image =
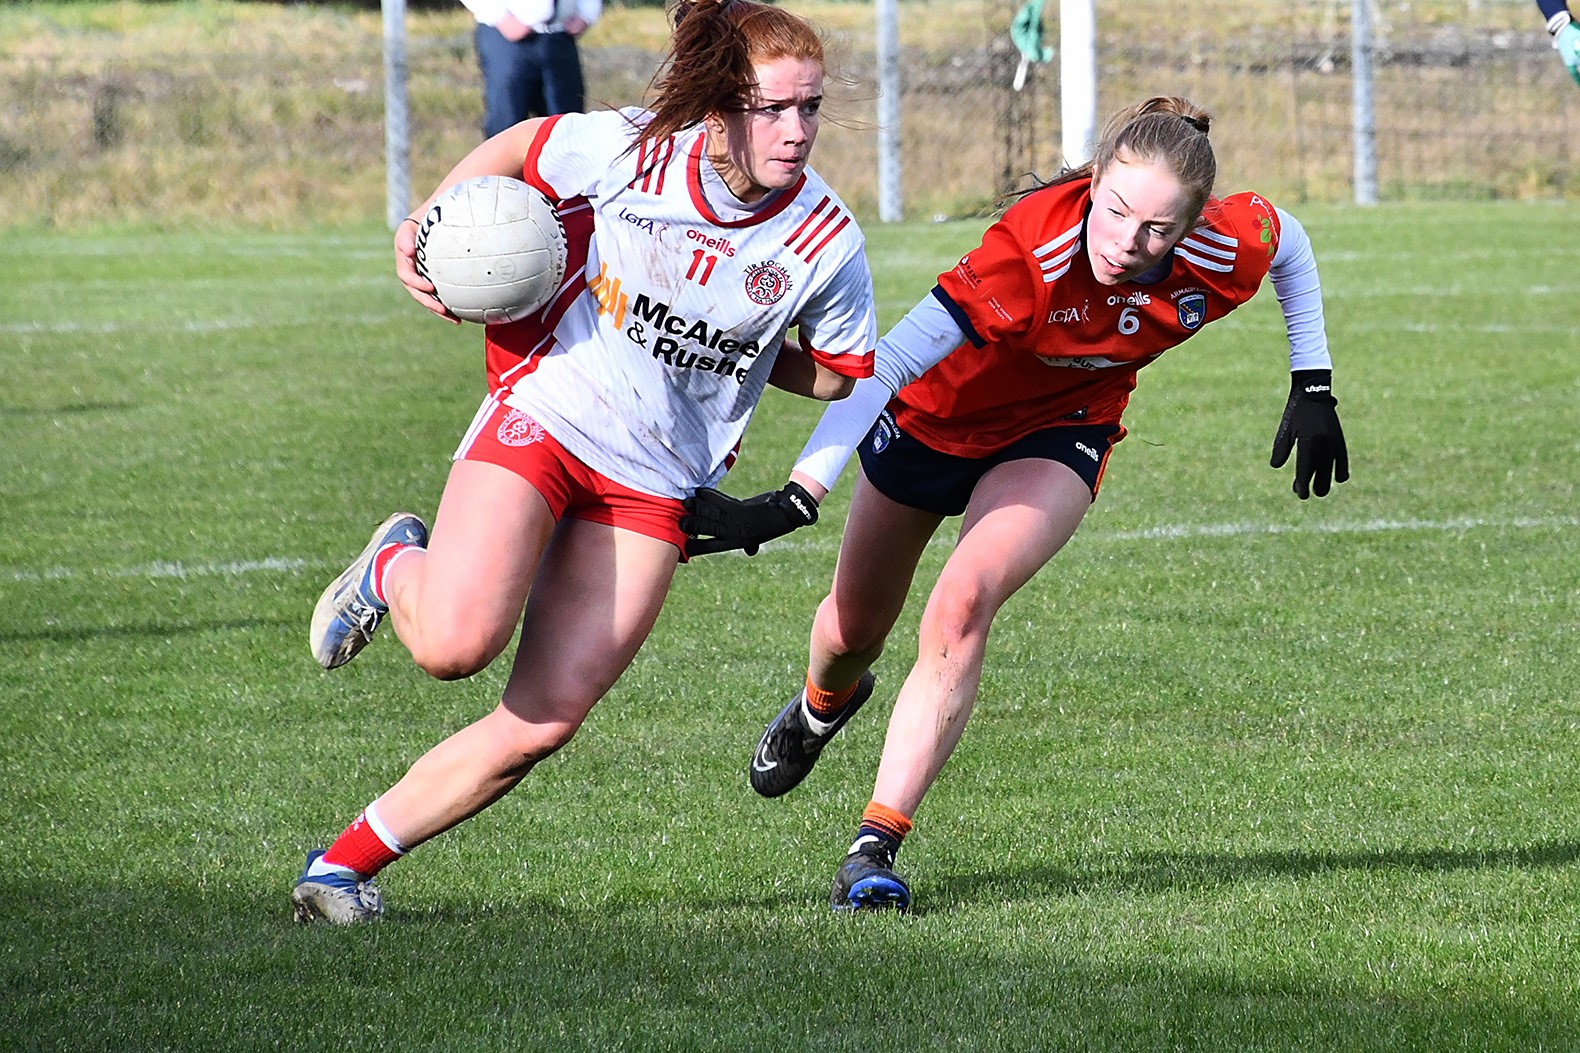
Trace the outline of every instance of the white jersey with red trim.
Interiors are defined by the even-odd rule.
[[[641,491],[677,498],[719,481],[728,467],[789,329],[796,327],[802,349],[832,371],[858,378],[871,375],[877,325],[862,233],[846,207],[810,168],[796,185],[747,207],[735,199],[703,154],[704,132],[700,125],[658,142],[633,145],[644,110],[558,116],[546,123],[527,156],[523,177],[556,200],[564,211],[592,210],[591,238],[582,270],[572,277],[538,324],[489,327],[491,381],[508,402],[538,420],[564,446],[600,473]]]

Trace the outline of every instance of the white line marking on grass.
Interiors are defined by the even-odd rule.
[[[27,322],[0,324],[0,334],[90,334],[101,335],[125,332],[169,332],[202,333],[236,330],[279,329],[320,327],[325,324],[321,318],[281,318],[268,319],[245,318],[173,321],[168,320],[83,322],[68,321],[54,322]],[[407,312],[392,312],[336,317],[334,324],[354,326],[385,324],[402,318]]]
[[[1379,519],[1361,523],[1267,524],[1242,523],[1234,524],[1172,525],[1094,535],[1093,540],[1166,540],[1202,537],[1227,537],[1290,534],[1364,534],[1409,531],[1438,532],[1458,532],[1483,528],[1537,529],[1580,526],[1580,516],[1558,516],[1554,517],[1517,517],[1509,519],[1492,519],[1469,517],[1439,521],[1413,519],[1395,520]]]
[[[1566,325],[1520,325],[1496,323],[1470,324],[1408,322],[1395,325],[1370,325],[1358,327],[1358,331],[1397,331],[1426,334],[1453,333],[1503,334],[1554,334],[1569,336],[1574,335],[1574,327]]]
[[[1481,529],[1554,529],[1580,526],[1580,516],[1494,518],[1467,517],[1444,520],[1401,519],[1307,524],[1242,523],[1176,524],[1130,530],[1104,531],[1090,527],[1082,536],[1089,542],[1171,541],[1198,538],[1224,538],[1284,535],[1374,534],[1410,531],[1452,533]],[[4,574],[12,582],[39,582],[99,577],[148,579],[221,577],[280,572],[293,573],[321,566],[327,561],[272,557],[259,560],[203,563],[159,562],[123,568],[97,568],[85,571],[59,566],[36,570],[15,569]],[[772,543],[773,552],[817,551],[831,549],[838,541],[834,539],[793,538]],[[953,545],[955,534],[943,531],[929,543],[936,546]],[[742,557],[738,551],[726,554]]]
[[[1510,334],[1532,334],[1574,336],[1575,330],[1571,324],[1519,324],[1492,322],[1475,324],[1416,321],[1400,319],[1392,322],[1359,322],[1346,324],[1346,330],[1357,333],[1400,332],[1421,334],[1462,333],[1505,335]],[[1264,320],[1247,317],[1238,319],[1231,318],[1223,319],[1223,329],[1227,329],[1232,325],[1249,332],[1285,333],[1283,321],[1278,318]]]
[[[156,243],[162,255],[211,257],[218,256],[293,257],[302,255],[320,259],[328,248],[346,248],[344,255],[380,259],[388,257],[387,234],[371,237],[359,235],[334,236],[315,233],[307,236],[264,235],[258,238],[239,238],[231,234],[184,239],[168,238],[161,234],[105,241],[64,239],[41,236],[28,242],[30,251],[40,256],[73,257],[125,257],[127,244]],[[1371,258],[1368,253],[1354,252],[1354,258],[1362,260]],[[1562,251],[1560,246],[1552,246],[1552,252]],[[1408,259],[1410,255],[1402,254],[1399,258]]]
[[[241,576],[261,572],[293,572],[302,570],[311,564],[307,560],[272,557],[261,560],[190,564],[164,561],[124,568],[98,568],[84,572],[67,567],[53,567],[38,571],[16,570],[9,573],[10,580],[18,582],[35,582],[97,577],[158,579],[171,578],[182,579],[223,576]]]
[[[1409,531],[1455,533],[1478,529],[1559,529],[1580,526],[1580,516],[1554,516],[1550,517],[1516,517],[1504,519],[1467,517],[1444,520],[1405,519],[1399,520],[1378,519],[1362,522],[1343,522],[1304,524],[1245,523],[1175,524],[1128,530],[1107,530],[1094,526],[1085,526],[1076,536],[1088,543],[1186,540],[1196,538],[1224,538],[1284,535],[1375,534]],[[837,544],[837,540],[831,541],[794,538],[770,543],[775,551],[815,551]],[[954,546],[956,532],[940,530],[929,542],[930,546]]]

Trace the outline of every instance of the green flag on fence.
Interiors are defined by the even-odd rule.
[[[1044,0],[1027,0],[1013,18],[1010,33],[1011,39],[1022,55],[1014,78],[1014,88],[1018,91],[1022,89],[1029,66],[1033,63],[1049,62],[1053,57],[1055,49],[1042,43],[1043,26],[1042,19]]]

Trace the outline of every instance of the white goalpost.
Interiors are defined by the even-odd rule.
[[[1089,159],[1092,144],[1096,136],[1097,106],[1096,20],[1093,0],[1060,0],[1060,76],[1061,146],[1064,164],[1075,168]]]
[[[878,85],[877,104],[877,165],[879,218],[881,222],[899,222],[903,217],[901,182],[900,99],[899,43],[898,38],[898,0],[875,0],[876,29],[876,58]]]
[[[1059,0],[1060,45],[1059,50],[1063,163],[1074,166],[1086,161],[1096,132],[1096,24],[1094,0]],[[875,0],[877,87],[877,164],[879,219],[883,222],[898,222],[903,216],[901,185],[901,80],[898,35],[898,0]]]
[[[386,166],[386,211],[388,226],[393,231],[410,209],[410,170],[407,89],[407,68],[405,19],[406,9],[405,0],[381,0],[383,33]]]

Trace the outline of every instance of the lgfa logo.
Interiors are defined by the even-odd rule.
[[[1089,300],[1080,307],[1069,306],[1051,309],[1047,320],[1048,324],[1067,324],[1086,323],[1089,319]]]

